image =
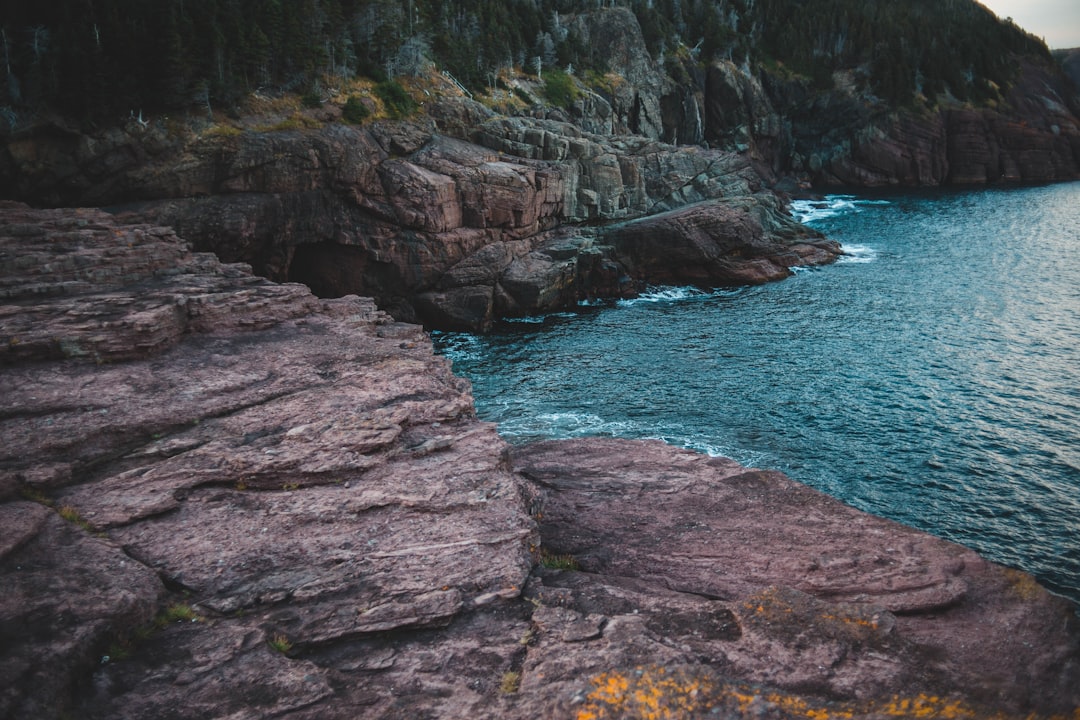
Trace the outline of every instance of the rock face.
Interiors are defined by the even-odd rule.
[[[3,290],[0,453],[0,718],[62,718],[543,718],[1071,717],[1080,705],[1080,631],[1072,608],[1021,573],[994,566],[965,549],[852,509],[776,474],[650,442],[594,439],[536,444],[510,451],[490,425],[475,420],[468,383],[453,376],[419,327],[395,322],[365,298],[317,299],[299,285],[277,285],[188,248],[168,227],[122,224],[98,210],[41,211],[5,202],[0,208],[0,286]]]
[[[431,107],[432,121],[378,124],[363,129],[335,123],[310,131],[246,132],[240,135],[155,139],[165,150],[153,157],[124,151],[154,143],[145,136],[111,135],[94,144],[84,137],[68,161],[57,166],[31,163],[30,142],[8,150],[18,157],[15,195],[33,193],[41,186],[53,188],[49,202],[113,205],[138,219],[172,226],[201,250],[212,251],[228,262],[247,262],[266,278],[300,281],[327,298],[363,291],[396,317],[441,328],[484,330],[498,317],[548,311],[597,295],[626,295],[665,278],[644,273],[638,245],[634,259],[620,255],[620,243],[609,239],[608,225],[692,204],[714,202],[712,223],[700,226],[737,266],[739,249],[728,246],[738,236],[722,229],[734,197],[755,216],[767,217],[744,252],[773,262],[770,278],[786,276],[785,261],[798,255],[802,262],[827,262],[836,256],[839,247],[794,224],[745,158],[725,152],[680,148],[635,136],[596,136],[562,121],[495,117],[480,105],[457,98]],[[731,282],[728,269],[715,275],[700,274],[702,285]],[[819,247],[812,256],[790,247],[794,238]],[[102,173],[103,156],[128,158]],[[654,242],[648,248],[660,262],[669,249]],[[468,134],[465,140],[445,133]]]
[[[745,149],[775,175],[797,175],[818,186],[847,186],[851,187],[968,185],[1047,182],[1075,179],[1080,175],[1080,119],[1076,116],[1077,92],[1063,77],[1024,61],[1019,79],[1000,108],[947,107],[919,111],[889,108],[875,98],[856,92],[850,77],[837,72],[830,91],[814,90],[803,80],[753,77],[727,63],[714,63],[708,70],[706,90],[706,136],[722,147]]]
[[[327,672],[306,661],[291,662],[266,642],[280,635],[294,651],[441,625],[478,607],[517,598],[531,568],[537,534],[494,428],[474,420],[468,383],[454,377],[417,326],[397,325],[366,299],[317,300],[301,285],[275,285],[206,256],[189,253],[176,235],[161,227],[119,226],[97,211],[39,212],[17,207],[5,209],[1,237],[5,292],[1,498],[5,532],[0,564],[3,689],[0,717],[55,717],[67,710],[80,717],[223,716],[240,709],[265,717],[301,708],[334,695]],[[165,628],[147,639],[147,664],[130,677],[128,664],[103,665],[102,656],[126,653],[168,598],[192,607],[200,622]],[[78,690],[90,705],[76,712]]]
[[[793,223],[767,186],[930,186],[1053,181],[1080,177],[1080,96],[1064,75],[1025,60],[1015,85],[997,107],[976,109],[954,103],[923,110],[890,108],[868,92],[854,71],[837,72],[825,90],[805,78],[719,59],[700,66],[690,53],[674,54],[663,66],[648,54],[641,28],[631,9],[610,7],[566,16],[567,27],[585,46],[603,48],[609,73],[580,87],[580,99],[569,108],[531,107],[520,117],[501,116],[448,85],[425,90],[423,113],[408,121],[349,126],[331,111],[310,111],[305,129],[272,130],[250,121],[244,129],[216,127],[201,133],[164,119],[82,134],[55,122],[6,137],[0,152],[0,196],[51,206],[104,206],[150,224],[171,226],[202,251],[215,252],[223,261],[248,263],[264,278],[305,283],[323,298],[362,293],[397,319],[443,329],[485,331],[501,316],[549,312],[597,296],[632,296],[647,284],[677,281],[708,286],[782,278],[793,265],[831,261],[839,248]],[[673,257],[694,263],[687,273],[671,266]]]
[[[990,564],[969,550],[860,512],[775,473],[743,468],[728,460],[675,449],[658,442],[584,439],[539,443],[515,450],[514,468],[539,486],[540,529],[546,551],[575,559],[577,570],[535,572],[526,592],[541,604],[532,619],[541,631],[523,666],[523,689],[545,685],[579,689],[583,666],[593,678],[593,687],[580,691],[577,717],[639,717],[650,707],[688,708],[680,717],[740,716],[754,711],[784,717],[912,716],[947,717],[1023,716],[1029,712],[1067,716],[1080,705],[1080,658],[1076,654],[1076,617],[1022,574]]]

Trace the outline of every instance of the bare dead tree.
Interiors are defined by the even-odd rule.
[[[49,41],[49,31],[47,27],[39,25],[28,29],[31,37],[30,42],[30,46],[34,56],[34,62],[39,63],[47,50]]]

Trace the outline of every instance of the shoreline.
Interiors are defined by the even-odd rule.
[[[420,327],[394,322],[367,299],[318,300],[300,285],[276,285],[206,254],[192,253],[170,228],[122,224],[96,210],[38,211],[7,203],[0,235],[5,262],[3,468],[0,513],[9,532],[0,553],[0,619],[5,635],[0,715],[55,717],[67,711],[88,718],[249,716],[254,717],[611,717],[631,711],[639,690],[688,718],[717,710],[729,717],[805,717],[810,710],[876,716],[891,709],[998,711],[1004,716],[1066,716],[1080,705],[1079,624],[1069,604],[1052,596],[1027,575],[992,565],[969,550],[857,511],[782,476],[653,442],[588,439],[510,447],[476,417],[469,382],[455,376]]]

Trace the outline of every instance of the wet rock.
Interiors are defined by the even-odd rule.
[[[767,201],[760,204],[736,200],[706,202],[651,216],[616,227],[604,233],[604,241],[612,246],[614,256],[633,277],[660,283],[709,285],[756,284],[788,277],[790,267],[829,262],[840,251],[837,244],[791,222],[775,210],[770,218],[765,217]],[[785,226],[793,239],[780,242],[780,228]],[[765,229],[771,219],[777,231]]]

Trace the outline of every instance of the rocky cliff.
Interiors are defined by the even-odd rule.
[[[673,143],[701,145],[748,153],[771,180],[792,176],[819,187],[933,186],[1049,182],[1080,178],[1080,87],[1070,82],[1062,68],[1028,57],[1017,59],[1017,75],[1000,100],[978,105],[944,97],[909,106],[893,106],[866,88],[867,68],[838,70],[827,84],[768,64],[715,59],[703,63],[685,55],[663,67],[649,56],[635,14],[622,7],[582,15],[583,36],[612,49],[610,66],[618,80],[582,97],[568,112],[575,122],[607,132],[629,131]]]
[[[473,102],[440,74],[415,87],[424,109],[407,121],[377,121],[358,127],[341,122],[341,99],[292,116],[244,116],[217,124],[159,117],[85,133],[54,119],[6,136],[0,156],[0,196],[51,206],[104,206],[142,220],[174,227],[200,250],[216,252],[225,262],[245,262],[269,280],[303,282],[324,297],[363,293],[400,320],[446,329],[486,331],[498,317],[558,310],[590,297],[633,295],[647,283],[686,282],[713,286],[783,278],[794,265],[829,262],[840,248],[791,221],[771,187],[979,184],[1062,180],[1080,176],[1080,96],[1064,74],[1028,58],[998,104],[978,106],[948,101],[896,109],[872,94],[858,71],[835,72],[829,87],[781,68],[715,59],[703,64],[684,51],[661,63],[650,55],[635,14],[623,7],[568,15],[566,29],[587,46],[605,47],[608,72],[601,81],[577,82],[576,100],[566,107],[506,101]],[[522,77],[518,93],[534,100],[543,94],[535,81]]]
[[[484,330],[498,317],[560,309],[592,296],[623,296],[638,292],[645,283],[667,281],[693,266],[694,281],[707,285],[759,282],[787,276],[789,266],[832,261],[839,246],[792,221],[745,157],[728,152],[672,146],[637,135],[596,135],[556,120],[501,116],[444,88],[423,117],[407,122],[383,122],[360,128],[334,121],[309,129],[177,134],[163,124],[147,129],[134,125],[96,137],[58,132],[61,141],[42,130],[8,144],[8,174],[15,197],[34,196],[51,204],[112,206],[138,218],[172,226],[197,246],[230,262],[248,262],[265,278],[302,281],[324,297],[364,292],[397,318],[441,328]],[[677,232],[650,233],[658,213],[677,209],[692,213],[698,231],[692,239]]]
[[[1080,706],[1080,628],[1072,608],[1020,572],[995,566],[963,548],[852,509],[776,474],[650,442],[591,439],[510,448],[474,416],[469,384],[453,375],[419,327],[396,322],[362,297],[319,300],[298,284],[277,285],[207,254],[194,253],[169,227],[123,223],[97,210],[37,210],[6,202],[0,209],[0,390],[5,398],[0,437],[0,718],[572,718],[1073,717]],[[656,222],[688,226],[698,221],[677,210]]]

